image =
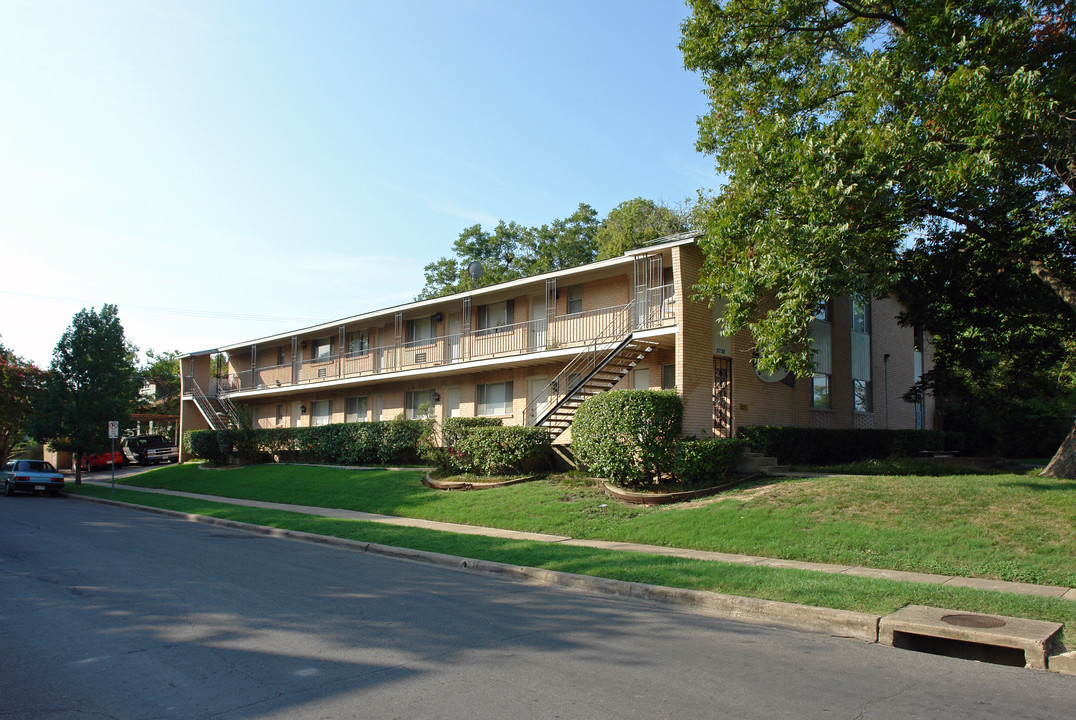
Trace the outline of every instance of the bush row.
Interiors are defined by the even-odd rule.
[[[777,426],[741,426],[737,433],[754,451],[777,458],[784,464],[831,464],[906,456],[913,457],[924,451],[964,451],[965,436],[961,433],[927,430],[875,430],[823,429]]]
[[[423,441],[430,431],[426,421],[399,419],[383,422],[333,424],[313,427],[287,428],[208,430],[193,431],[186,434],[185,441],[191,454],[217,464],[226,464],[233,455],[239,455],[243,462],[266,460],[273,456],[304,462],[347,465],[402,464],[419,462]]]

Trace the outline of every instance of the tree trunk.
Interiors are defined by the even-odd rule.
[[[1071,479],[1076,479],[1076,423],[1074,425],[1048,465],[1040,475],[1049,477]]]
[[[76,451],[75,456],[75,485],[77,486],[82,484],[81,474],[82,472],[82,465],[83,453],[80,451]]]

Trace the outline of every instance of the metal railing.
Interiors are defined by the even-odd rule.
[[[221,416],[222,411],[227,416],[226,410],[219,410],[215,407],[196,380],[192,375],[185,378],[185,386],[189,389],[190,394],[196,405],[212,428],[216,430],[227,428],[228,424]],[[234,413],[234,406],[232,410]]]
[[[601,362],[619,347],[630,340],[634,325],[633,320],[636,313],[636,306],[634,301],[617,309],[608,322],[547,386],[528,402],[524,412],[524,425],[537,425],[580,389],[599,367]]]
[[[670,286],[652,288],[627,304],[560,316],[520,322],[492,328],[481,328],[461,333],[343,353],[335,353],[317,358],[235,372],[230,377],[230,387],[223,393],[299,385],[463,362],[577,347],[586,352],[603,343],[607,344],[633,330],[655,329],[675,323],[675,304]]]

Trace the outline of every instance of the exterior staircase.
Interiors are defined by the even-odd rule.
[[[589,397],[610,390],[645,358],[656,347],[656,343],[635,340],[630,333],[611,348],[589,348],[574,359],[547,387],[542,402],[533,399],[527,409],[527,424],[546,427],[552,440],[556,440],[570,426],[576,410]]]
[[[790,467],[786,465],[780,465],[777,458],[765,456],[761,453],[748,451],[741,458],[734,469],[736,473],[750,474],[761,473],[771,475],[782,475],[789,472]]]
[[[191,385],[191,395],[197,407],[212,429],[219,430],[232,428],[238,426],[238,415],[234,405],[223,391],[218,382],[215,394],[207,395],[193,378],[189,378]]]

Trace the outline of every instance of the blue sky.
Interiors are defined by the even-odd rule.
[[[423,287],[423,265],[447,254],[463,227],[505,219],[533,226],[569,215],[583,201],[603,215],[619,202],[640,196],[675,204],[717,184],[711,159],[695,152],[695,119],[706,110],[700,79],[684,70],[677,46],[686,9],[680,2],[459,0],[373,2],[321,0],[0,0],[0,257],[5,270],[0,292],[0,343],[45,367],[57,341],[79,308],[116,303],[129,340],[143,349],[197,351],[410,301]]]

